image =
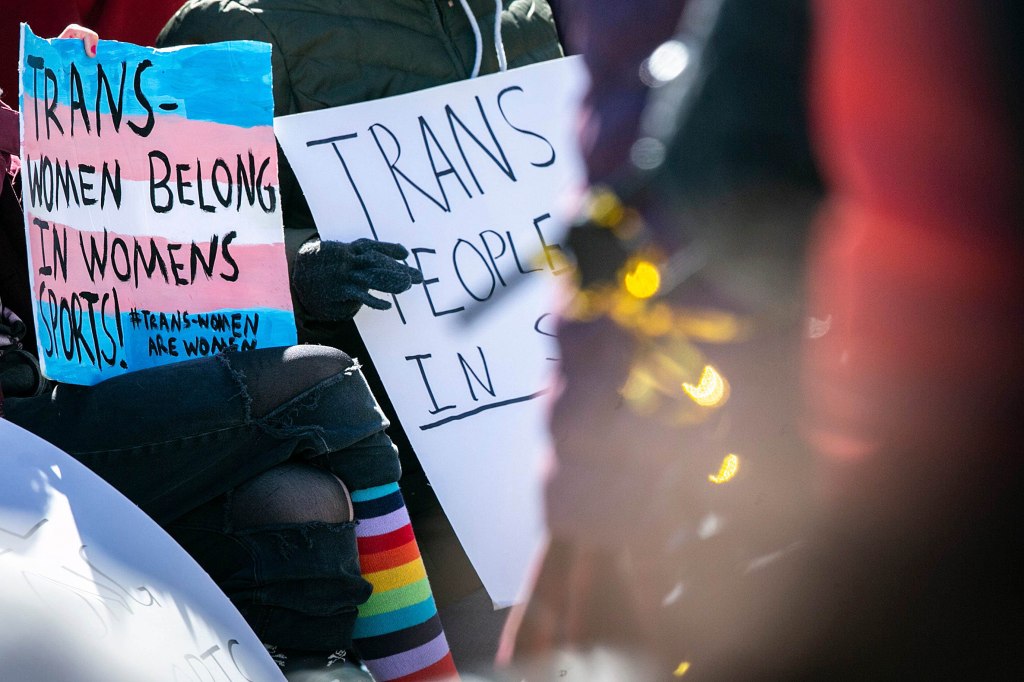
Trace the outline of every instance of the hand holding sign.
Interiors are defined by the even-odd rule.
[[[95,57],[97,53],[97,47],[99,36],[95,31],[77,24],[70,24],[59,34],[58,39],[82,39],[84,50],[88,56]]]
[[[299,299],[316,320],[349,320],[363,304],[380,311],[390,309],[391,303],[369,294],[369,289],[397,295],[424,281],[419,270],[410,267],[401,262],[409,256],[408,250],[399,244],[361,238],[350,243],[335,241],[314,240],[303,245],[296,258],[293,275],[293,282]]]

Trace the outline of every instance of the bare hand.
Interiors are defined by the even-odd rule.
[[[91,57],[95,57],[97,53],[97,46],[99,38],[98,34],[92,30],[76,24],[70,24],[56,37],[59,39],[80,39],[83,41],[86,54]]]

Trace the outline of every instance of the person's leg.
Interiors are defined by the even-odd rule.
[[[452,678],[456,673],[397,481],[400,471],[394,447],[382,429],[347,447],[307,459],[312,465],[290,463],[270,470],[202,510],[174,524],[174,535],[194,555],[212,555],[204,566],[215,577],[264,640],[279,647],[294,664],[315,667],[352,644],[376,680]],[[359,611],[356,623],[357,641],[348,640],[357,605],[365,601],[370,589],[361,595],[321,592],[320,580],[332,580],[334,588],[351,581],[354,570],[373,585],[373,596]],[[301,407],[283,406],[293,422],[322,401],[331,404],[330,390],[315,401],[299,399]],[[224,541],[229,546],[244,545],[257,560],[246,563],[217,548]],[[317,615],[331,604],[352,605],[348,611]],[[252,566],[269,566],[284,573],[251,573]],[[353,569],[356,535],[361,537],[358,562]],[[210,519],[226,514],[224,524],[210,527]],[[304,623],[318,623],[316,632],[306,633]],[[231,539],[220,537],[226,528],[231,530]],[[286,567],[276,552],[287,554]],[[319,562],[326,556],[330,563],[325,567]],[[354,501],[356,525],[351,523]],[[287,572],[302,566],[300,574]],[[354,489],[350,499],[345,486]],[[243,575],[231,574],[241,568]]]
[[[342,352],[318,345],[239,353],[177,364],[117,377],[93,387],[59,386],[52,395],[35,400],[8,401],[10,419],[68,452],[104,477],[164,526],[287,460],[306,460],[334,472],[350,490],[363,490],[396,483],[401,472],[394,446],[383,430],[388,426],[356,363]],[[312,554],[313,567],[294,562],[295,575],[318,573]],[[359,594],[337,596],[338,602],[354,606]],[[389,629],[380,636],[401,635],[401,630]],[[412,645],[398,643],[392,650],[397,653]],[[317,535],[338,531],[319,529]],[[432,612],[416,624],[430,620]],[[233,587],[221,585],[228,593]]]
[[[373,592],[368,601],[360,605],[354,632],[354,646],[377,681],[424,679],[453,679],[457,674],[438,614],[430,585],[400,489],[396,482],[351,492],[358,523],[356,530],[362,576],[373,585]]]
[[[402,473],[396,448],[384,430],[388,424],[357,366],[348,361],[339,371],[349,377],[346,383],[292,400],[271,412],[279,423],[289,424],[317,422],[324,430],[324,442],[306,451],[307,461],[332,472],[353,492],[361,574],[374,586],[369,601],[359,603],[353,646],[377,681],[453,678],[457,675],[398,483]],[[249,385],[254,400],[252,409],[260,413],[274,404],[258,400],[280,382],[290,380],[293,371],[274,367],[251,373]],[[324,361],[321,351],[308,358],[310,346],[291,349],[290,362],[303,362],[314,370]],[[380,548],[393,545],[394,552]]]
[[[346,487],[331,473],[304,463],[290,462],[267,471],[169,525],[168,531],[214,578],[274,656],[289,679],[370,679],[357,665],[349,660],[352,626],[356,617],[356,605],[366,600],[372,588],[359,574],[352,505]],[[310,677],[318,673],[331,673],[327,676]]]
[[[282,462],[341,451],[377,433],[387,426],[355,363],[345,353],[323,346],[261,349],[195,360],[117,376],[94,386],[59,385],[49,395],[5,401],[7,418],[71,454],[115,487],[163,525]],[[395,468],[379,447],[352,457],[369,470],[380,469],[390,481]]]

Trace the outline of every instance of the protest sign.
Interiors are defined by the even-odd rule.
[[[212,354],[228,348],[250,349],[291,344],[295,339],[278,193],[276,145],[273,137],[269,45],[245,41],[161,51],[113,41],[100,41],[95,58],[86,55],[81,40],[42,40],[23,24],[21,62],[22,174],[33,304],[41,363],[47,376],[65,382],[90,385],[117,374]]]
[[[0,419],[4,471],[0,481],[0,607],[5,623],[0,633],[0,679],[23,681],[65,679],[112,682],[162,680],[211,682],[283,680],[278,668],[249,627],[209,576],[159,527],[126,498],[71,457],[7,421]]]
[[[395,298],[391,311],[362,310],[355,320],[405,429],[439,499],[495,604],[513,603],[544,534],[540,501],[542,471],[549,446],[545,423],[546,399],[556,354],[553,337],[554,288],[569,272],[559,244],[563,214],[583,176],[574,140],[575,107],[584,83],[582,63],[571,57],[392,98],[279,118],[274,122],[278,138],[302,186],[323,238],[349,241],[363,236],[402,243],[412,252],[409,263],[423,271],[424,284]]]

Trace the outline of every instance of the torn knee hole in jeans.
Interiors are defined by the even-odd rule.
[[[215,356],[226,369],[238,388],[237,395],[243,399],[246,420],[269,425],[272,420],[281,420],[286,428],[292,415],[302,410],[314,410],[318,405],[320,397],[324,390],[345,379],[360,374],[361,366],[354,358],[352,364],[330,376],[318,380],[310,386],[299,381],[295,387],[293,393],[289,393],[287,387],[282,391],[283,401],[275,406],[265,406],[259,409],[267,413],[255,418],[254,411],[258,395],[253,395],[250,385],[250,379],[245,372],[235,366],[230,359],[237,351],[227,350]]]
[[[215,356],[220,363],[225,367],[230,375],[234,380],[239,390],[237,395],[242,398],[244,407],[244,417],[247,422],[252,420],[252,412],[253,398],[249,391],[245,373],[235,368],[230,361],[229,352],[224,352]]]
[[[267,531],[274,540],[278,551],[283,559],[290,559],[296,550],[310,550],[315,548],[315,542],[312,536],[313,531],[325,530],[333,534],[342,534],[358,525],[358,521],[352,521],[340,523],[331,523],[315,521],[296,525],[286,530]],[[304,546],[301,546],[295,542],[294,533],[287,532],[287,530],[294,530],[298,532]]]
[[[313,412],[319,408],[323,394],[352,375],[348,370],[320,382],[293,397],[281,406],[265,415],[254,420],[255,424],[269,434],[278,437],[314,437],[322,448],[327,448],[326,436],[327,428],[319,423],[295,424],[296,417]]]
[[[357,360],[351,358],[351,364],[325,377],[307,381],[300,379],[292,381],[294,385],[275,383],[273,389],[268,388],[266,377],[249,376],[233,362],[234,352],[225,352],[216,356],[228,372],[238,389],[234,397],[242,397],[245,421],[272,437],[289,439],[300,438],[309,439],[321,454],[327,452],[332,431],[339,425],[323,415],[325,392],[336,391],[328,399],[338,401],[338,415],[349,414],[351,410],[342,409],[353,401],[358,404],[356,412],[366,421],[368,403],[377,406],[362,377],[361,366]],[[339,391],[339,383],[356,380],[358,384]]]

